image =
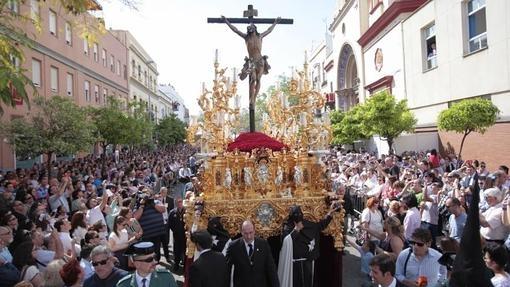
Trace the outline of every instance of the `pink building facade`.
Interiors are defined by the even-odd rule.
[[[23,30],[29,35],[34,35],[35,46],[24,50],[25,61],[19,64],[26,70],[27,75],[33,82],[39,95],[48,98],[54,96],[68,97],[81,106],[100,106],[106,104],[108,96],[112,96],[127,103],[128,99],[127,62],[127,47],[117,39],[108,31],[95,31],[94,36],[87,41],[81,37],[85,26],[90,27],[102,20],[89,14],[77,16],[63,13],[64,9],[54,5],[52,1],[28,0],[13,8],[21,14],[39,19],[41,28],[38,32],[31,23],[22,23]],[[0,143],[0,169],[12,169],[16,167],[16,156],[4,138]],[[9,121],[17,117],[29,116],[33,110],[29,110],[26,103],[20,103],[16,108],[4,107],[4,113],[0,120]]]

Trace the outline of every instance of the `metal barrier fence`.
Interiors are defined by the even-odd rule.
[[[348,187],[346,191],[347,191],[350,196],[353,208],[355,213],[359,216],[365,207],[366,206],[366,202],[368,198],[366,195],[358,190],[354,190],[354,189]]]

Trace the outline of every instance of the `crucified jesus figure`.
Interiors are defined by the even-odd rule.
[[[230,22],[226,17],[222,16],[222,20],[227,24],[230,29],[244,39],[245,41],[248,53],[248,57],[245,57],[245,62],[239,76],[242,81],[249,75],[249,97],[250,113],[254,110],[256,97],[260,89],[260,81],[263,74],[268,74],[270,67],[267,61],[267,56],[262,56],[261,52],[262,46],[262,39],[274,30],[274,28],[281,18],[279,16],[268,29],[262,33],[258,33],[256,27],[252,22],[247,28],[247,33],[243,33],[230,23]]]

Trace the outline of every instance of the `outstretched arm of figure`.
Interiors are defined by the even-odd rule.
[[[278,17],[275,21],[267,30],[260,34],[261,39],[262,38],[266,36],[270,33],[272,32],[276,25],[277,24],[280,22],[281,18],[282,17]]]
[[[230,29],[241,37],[244,38],[248,35],[244,33],[239,30],[229,22],[229,21],[225,16],[221,16],[222,20],[224,20],[227,25]]]

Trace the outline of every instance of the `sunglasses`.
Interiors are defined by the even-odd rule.
[[[412,241],[409,241],[409,244],[412,245],[416,245],[420,247],[422,247],[426,244],[425,243]]]
[[[108,258],[101,261],[95,262],[91,262],[92,266],[96,267],[96,266],[100,265],[104,265],[107,264],[109,259]]]
[[[144,259],[135,259],[134,261],[149,263],[151,263],[155,261],[156,261],[156,257],[155,256],[151,256],[151,257]]]

